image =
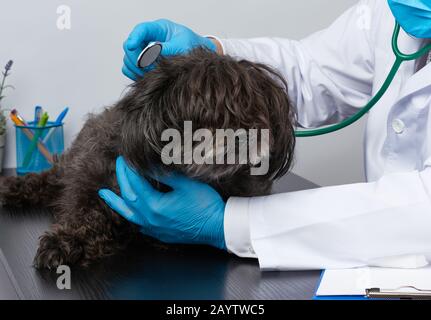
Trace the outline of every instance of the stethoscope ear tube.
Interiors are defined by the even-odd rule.
[[[383,85],[370,101],[360,110],[355,114],[339,123],[321,128],[295,131],[295,137],[309,137],[323,135],[338,131],[354,123],[360,119],[373,108],[386,92],[393,81],[399,69],[403,62],[408,61],[415,60],[427,54],[431,49],[431,44],[429,44],[413,54],[405,54],[401,52],[398,45],[398,41],[400,30],[400,24],[396,21],[392,39],[392,48],[395,55],[396,59]]]

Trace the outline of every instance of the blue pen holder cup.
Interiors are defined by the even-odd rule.
[[[64,152],[64,141],[63,124],[57,124],[53,122],[48,122],[46,126],[42,128],[36,126],[35,122],[31,122],[26,126],[15,126],[16,132],[16,145],[17,167],[17,175],[24,175],[28,173],[39,173],[51,168],[56,158]]]

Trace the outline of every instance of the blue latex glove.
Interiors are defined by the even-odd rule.
[[[209,39],[198,35],[188,28],[184,26],[165,19],[161,19],[155,21],[142,23],[136,26],[124,43],[123,48],[125,53],[124,60],[123,73],[129,78],[136,81],[137,77],[142,77],[148,68],[142,69],[137,66],[137,59],[144,48],[151,42],[161,42],[163,47],[161,53],[162,56],[168,56],[185,54],[192,49],[201,46],[216,52],[216,45]]]
[[[225,203],[219,194],[210,186],[190,179],[182,175],[174,174],[152,177],[170,187],[174,190],[164,193],[154,189],[150,183],[129,167],[123,157],[118,157],[116,165],[116,173],[121,192],[121,197],[109,190],[105,189],[99,190],[99,196],[115,211],[131,222],[140,226],[142,233],[168,243],[197,244],[205,244],[226,250],[224,235],[224,217]]]

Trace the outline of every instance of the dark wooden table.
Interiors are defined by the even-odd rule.
[[[0,279],[0,299],[181,299],[311,299],[315,290],[319,276],[319,271],[296,272],[261,272],[255,259],[243,259],[206,247],[193,246],[181,247],[174,247],[166,249],[145,246],[141,243],[135,243],[125,253],[107,260],[87,270],[72,270],[72,290],[59,290],[56,285],[58,275],[54,272],[35,270],[32,266],[32,260],[36,251],[39,236],[47,229],[50,223],[49,215],[44,209],[29,208],[25,210],[0,209],[0,268],[8,269],[3,272],[9,274],[9,279]],[[295,175],[290,174],[278,182],[274,188],[275,193],[313,188],[317,186]],[[5,174],[14,174],[11,170]]]

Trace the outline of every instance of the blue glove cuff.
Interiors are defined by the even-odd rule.
[[[226,203],[221,201],[212,211],[212,216],[207,220],[202,229],[200,233],[202,237],[202,243],[213,246],[222,250],[228,251],[225,240],[224,225],[224,219]]]

